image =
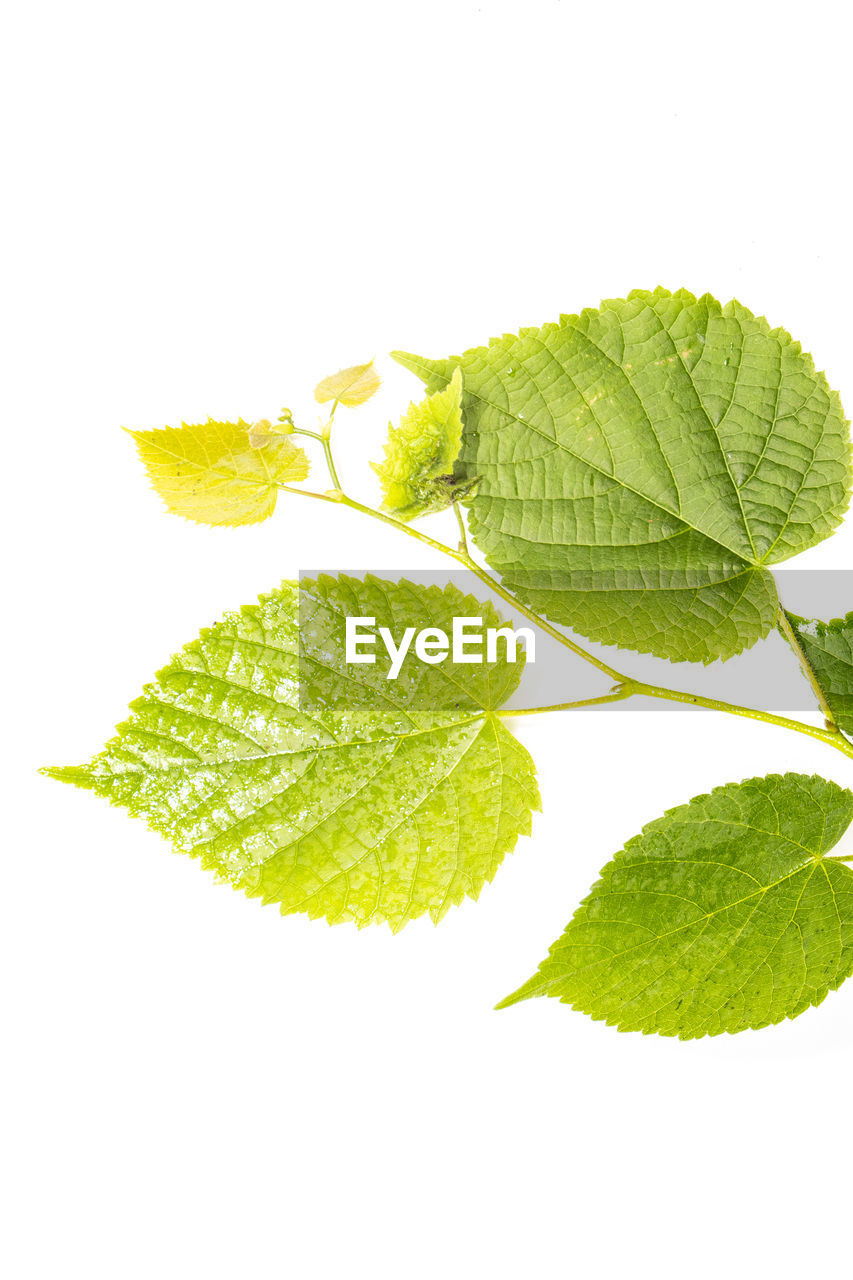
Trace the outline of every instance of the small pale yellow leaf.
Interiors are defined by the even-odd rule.
[[[292,421],[280,421],[273,423],[268,419],[260,419],[250,426],[248,436],[251,447],[257,449],[265,447],[277,438],[291,434],[295,431]]]
[[[315,388],[315,398],[320,403],[336,400],[343,405],[351,407],[362,404],[378,390],[382,382],[371,359],[368,363],[343,369],[321,381]]]
[[[264,433],[264,440],[253,446],[247,422],[227,423],[210,420],[202,424],[144,431],[131,431],[153,486],[171,511],[193,521],[213,525],[242,525],[260,522],[270,516],[275,508],[279,485],[305,479],[309,469],[307,457],[288,437]]]

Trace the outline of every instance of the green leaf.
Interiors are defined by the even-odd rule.
[[[495,714],[520,680],[523,657],[511,663],[425,665],[410,651],[395,682],[388,679],[389,659],[380,644],[375,666],[345,663],[345,616],[373,617],[399,641],[407,626],[452,628],[453,616],[481,616],[486,626],[500,625],[494,609],[455,589],[343,576],[283,585],[256,604],[226,617],[184,648],[131,705],[132,714],[100,754],[84,767],[46,770],[54,777],[88,788],[129,810],[239,890],[290,911],[363,925],[386,920],[394,930],[427,911],[436,922],[466,895],[476,898],[521,834],[530,833],[531,811],[539,802],[532,760]]]
[[[853,735],[853,612],[829,622],[804,619],[788,612],[787,617],[795,631],[800,644],[821,687],[838,726],[849,735]]]
[[[853,793],[821,778],[786,773],[721,787],[669,812],[643,829],[607,866],[535,976],[497,1007],[540,995],[552,996],[621,1030],[652,1032],[688,1039],[767,1026],[818,1004],[853,971],[853,870],[825,857],[853,820]]]
[[[307,457],[286,435],[260,433],[242,420],[235,424],[210,420],[205,424],[131,432],[154,488],[172,512],[199,523],[234,526],[260,522],[273,514],[280,485],[305,480],[309,469]]]
[[[371,465],[380,478],[384,495],[383,508],[408,521],[427,513],[444,509],[457,499],[470,496],[476,486],[476,480],[454,480],[453,469],[460,447],[462,431],[461,400],[463,375],[455,369],[445,389],[428,396],[420,403],[412,403],[396,429],[391,423],[383,463]]]
[[[397,352],[394,356],[435,390],[446,385],[456,367],[464,372],[464,435],[456,478],[481,477],[470,515],[471,532],[487,559],[528,605],[594,639],[676,660],[709,661],[734,655],[771,631],[780,607],[769,567],[828,537],[841,520],[850,492],[850,440],[840,401],[797,342],[739,304],[660,290],[635,292],[539,329],[526,329],[449,359],[433,361]]]
[[[319,404],[334,400],[345,406],[352,407],[360,405],[374,395],[381,385],[381,381],[372,361],[343,369],[323,379],[315,388],[315,397]]]

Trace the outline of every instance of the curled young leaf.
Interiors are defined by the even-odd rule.
[[[202,524],[236,526],[259,522],[271,516],[275,508],[280,485],[305,480],[310,467],[305,452],[285,436],[270,434],[261,441],[246,422],[228,423],[210,420],[204,424],[131,432],[153,486],[171,512]]]
[[[375,394],[381,385],[381,380],[372,360],[367,363],[346,368],[321,380],[315,388],[315,398],[320,403],[336,401],[345,406],[354,407],[362,404]]]
[[[384,495],[383,508],[405,521],[445,508],[458,499],[469,498],[476,492],[477,478],[459,478],[454,475],[454,467],[459,451],[462,433],[461,399],[462,395],[462,374],[457,368],[444,389],[428,396],[419,403],[412,402],[396,428],[389,423],[389,436],[382,463],[370,465],[380,478]]]
[[[686,1039],[767,1026],[798,1015],[838,987],[853,972],[853,870],[826,856],[853,820],[853,793],[819,777],[788,774],[756,778],[699,796],[646,826],[608,865],[537,972],[526,984],[499,1004],[499,1009],[534,996],[551,996],[624,1031],[654,1032]]]
[[[804,619],[788,612],[787,617],[796,634],[801,647],[840,729],[849,736],[853,736],[853,611],[844,617],[827,622]]]
[[[839,398],[795,340],[737,303],[659,289],[636,292],[536,329],[530,328],[442,361],[395,353],[395,358],[423,378],[431,392],[446,386],[457,367],[464,373],[465,425],[457,475],[481,478],[469,518],[472,535],[486,557],[527,605],[593,639],[679,661],[708,661],[732,656],[766,635],[774,627],[780,605],[770,567],[831,535],[847,506],[850,490],[850,438]]]
[[[395,679],[389,679],[390,659],[377,644],[373,666],[346,661],[346,617],[371,617],[400,643],[407,628],[451,628],[454,616],[481,616],[486,626],[501,625],[495,610],[454,588],[341,576],[289,583],[200,633],[145,688],[111,742],[86,766],[45,770],[123,806],[234,887],[290,912],[363,925],[385,921],[395,930],[427,911],[435,922],[467,895],[475,898],[529,825],[539,801],[532,760],[495,713],[519,683],[524,656],[504,662],[423,664],[409,648]]]

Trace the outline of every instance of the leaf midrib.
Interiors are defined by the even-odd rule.
[[[744,534],[753,552],[752,558],[703,530],[685,518],[682,512],[640,491],[620,477],[604,469],[573,451],[557,435],[549,436],[531,421],[521,418],[507,407],[497,405],[481,393],[466,386],[463,394],[490,408],[496,413],[511,420],[522,429],[530,430],[583,466],[606,478],[655,508],[680,521],[683,525],[753,567],[762,567],[767,557],[757,557],[751,532],[747,523],[739,490],[731,473],[719,437],[689,372],[679,356],[680,364],[695,394],[698,407],[706,420],[719,449],[731,487],[741,512]],[[560,329],[569,329],[583,338],[610,364],[620,371],[646,419],[659,447],[660,441],[639,395],[624,369],[596,344],[573,325],[559,325]],[[421,360],[407,354],[407,360],[429,374],[435,372]],[[494,347],[478,348],[461,357],[450,357],[462,365],[466,357],[481,352],[488,353]],[[575,389],[595,421],[595,417],[585,398]],[[525,364],[526,372],[535,386],[535,380]],[[567,371],[560,365],[562,372],[575,385]],[[447,377],[443,371],[439,376]],[[519,356],[519,363],[525,363]]]
[[[256,763],[285,757],[314,756],[322,752],[396,743],[432,734],[463,728],[481,721],[485,723],[494,719],[500,713],[483,710],[466,718],[403,733],[368,739],[354,739],[314,745],[296,750],[285,750],[240,756],[195,763],[183,762],[160,764],[139,763],[137,767],[121,768],[121,776],[137,773],[150,774],[178,771],[191,772],[216,769],[229,764]],[[125,737],[131,733],[148,732],[133,725],[128,734],[113,740],[107,748],[121,749]],[[195,712],[183,712],[194,716]],[[167,737],[161,734],[150,736]]]
[[[698,925],[704,926],[707,921],[746,902],[762,897],[772,890],[806,870],[810,861],[814,864],[810,875],[813,875],[824,855],[812,855],[796,868],[779,879],[757,889],[741,898],[717,908],[662,934],[656,934],[652,937],[613,954],[611,959],[593,961],[588,964],[572,970],[568,978],[572,979],[577,975],[602,964],[610,963],[614,958],[620,960],[634,951],[644,947],[652,946],[685,930]],[[616,923],[633,924],[633,922],[603,921],[599,923],[610,925]],[[555,979],[545,985],[550,986],[569,979]],[[619,896],[621,890],[603,895],[601,897]],[[570,949],[581,944],[568,942],[565,949]],[[638,892],[645,893],[654,891],[645,889]],[[594,924],[595,920],[582,922]]]
[[[299,902],[293,909],[298,910],[342,875],[346,876],[373,854],[379,863],[377,850],[416,814],[457,770],[480,738],[486,725],[482,724],[468,740],[442,776],[432,781],[414,805],[389,829],[377,837],[375,843],[363,846],[364,852],[346,867],[338,863],[339,871],[323,882],[319,888]],[[401,739],[387,758],[380,762],[375,772],[346,796],[332,809],[322,814],[308,827],[288,842],[277,847],[274,852],[260,862],[241,868],[235,868],[232,874],[239,879],[250,873],[252,867],[262,867],[276,857],[297,846],[331,820],[356,799],[391,765],[401,744]],[[189,847],[186,851],[192,856],[205,857],[205,847],[209,850],[218,840],[229,835],[239,823],[223,830],[210,839]],[[302,779],[295,780],[276,796],[276,801]],[[336,854],[330,851],[330,856],[337,862]],[[490,723],[495,739],[494,725]],[[218,861],[216,853],[212,856]]]
[[[716,444],[740,511],[744,532],[749,542],[754,559],[751,563],[759,563],[752,533],[747,520],[740,492],[733,475],[717,429],[718,424],[714,424],[703,402],[699,391],[670,332],[663,323],[655,308],[651,306],[660,333],[664,334],[668,343],[695,395],[697,403],[706,421]],[[644,414],[677,488],[677,482],[662,447],[649,414],[624,367],[613,360],[586,334],[575,325],[567,323],[564,327],[570,330],[584,340],[617,370],[621,373],[634,395]],[[742,360],[739,360],[735,374],[735,380],[730,401],[723,416],[731,410],[741,373]],[[707,335],[711,315],[710,310],[706,316],[705,334]],[[716,538],[709,538],[718,545],[723,546]],[[621,317],[619,317],[620,330],[624,333]],[[701,363],[704,352],[696,363]],[[769,434],[765,442],[765,450],[769,439]]]
[[[686,527],[732,555],[736,556],[752,568],[760,568],[764,566],[764,559],[750,559],[740,551],[703,530],[689,521],[679,512],[633,487],[621,478],[604,470],[574,452],[563,442],[548,435],[528,420],[519,418],[516,414],[495,404],[480,394],[466,389],[465,394],[487,406],[503,416],[511,419],[518,425],[524,429],[530,430],[566,453],[570,457],[582,465],[612,481],[638,498],[673,518],[677,519]],[[748,530],[747,537],[751,540]]]

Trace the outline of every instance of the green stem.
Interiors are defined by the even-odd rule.
[[[499,717],[515,717],[539,714],[558,711],[580,709],[622,700],[632,696],[632,691],[625,686],[621,686],[620,688],[604,695],[582,700],[521,709],[502,709],[497,712]]]
[[[323,446],[330,475],[334,487],[337,491],[341,489],[340,482],[338,478],[332,454],[330,442],[328,438],[323,438]]]
[[[822,728],[765,711],[660,686],[649,685],[625,675],[597,658],[527,607],[477,563],[466,549],[454,549],[388,514],[365,505],[346,495],[337,486],[335,495],[315,493],[297,489],[289,491],[338,503],[380,521],[460,563],[509,605],[576,655],[591,664],[615,681],[618,688],[599,698],[501,714],[534,714],[550,710],[565,710],[625,699],[632,696],[644,696],[696,706],[770,724],[809,736],[835,748],[853,759],[853,744],[835,728]]]
[[[336,410],[339,403],[337,399],[333,402],[329,417],[321,434],[321,439],[330,476],[335,489],[342,492],[342,488],[336,471],[331,448],[331,433]]]
[[[590,663],[616,682],[621,683],[628,678],[578,645],[526,606],[481,567],[471,556],[467,549],[454,549],[385,513],[369,507],[343,494],[340,500],[344,505],[379,520],[454,559],[477,577],[508,604],[526,617],[538,627],[578,656]]]
[[[460,532],[460,540],[458,546],[458,550],[467,556],[469,552],[467,540],[467,531],[464,518],[460,508],[458,502],[454,501],[452,505]]]
[[[341,500],[339,494],[323,493],[315,491],[307,490],[284,484],[278,484],[278,488],[282,491],[300,496],[304,496],[328,502],[339,504]]]
[[[625,684],[632,694],[657,698],[701,707],[771,724],[810,736],[836,748],[853,759],[853,744],[843,737],[838,731],[819,727],[764,711],[681,691],[649,685],[639,681],[627,680]]]
[[[290,434],[305,436],[321,442],[323,442],[323,437],[321,433],[310,430],[310,429],[294,426],[291,431]]]
[[[778,629],[794,652],[804,675],[810,685],[826,721],[826,727],[829,732],[840,733],[832,711],[828,704],[824,692],[791,624],[788,619],[784,609],[780,606],[777,622]]]
[[[291,434],[295,434],[305,436],[320,442],[323,448],[326,461],[332,483],[335,489],[341,491],[341,486],[336,469],[331,448],[331,432],[337,406],[339,402],[335,399],[328,420],[320,433],[303,427],[293,427]],[[283,485],[279,486],[289,492],[305,493],[309,496],[316,497],[327,497],[327,500],[336,501],[336,498],[307,491],[292,489]]]

